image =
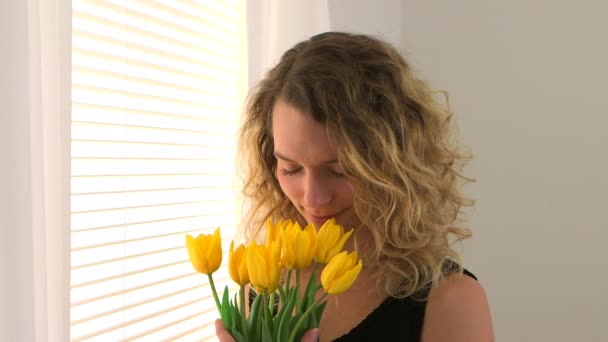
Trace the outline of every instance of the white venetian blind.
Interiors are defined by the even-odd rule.
[[[213,322],[218,315],[206,277],[195,272],[190,264],[185,246],[185,234],[211,233],[217,226],[221,226],[225,252],[238,222],[240,203],[236,200],[234,182],[235,137],[246,79],[244,65],[244,0],[158,1],[97,1],[73,0],[72,137],[71,320],[71,341],[176,341],[215,340]],[[218,290],[231,283],[227,276],[225,253],[222,268],[215,276]]]

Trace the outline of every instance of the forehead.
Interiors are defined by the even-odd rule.
[[[272,131],[275,147],[275,151],[293,161],[304,164],[306,163],[315,164],[325,161],[336,159],[336,153],[335,146],[329,136],[325,125],[316,121],[310,116],[294,107],[282,100],[277,100],[274,105],[272,119]]]

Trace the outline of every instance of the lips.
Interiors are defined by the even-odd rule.
[[[329,216],[319,216],[309,215],[310,219],[312,220],[315,225],[321,225],[333,217],[334,217],[333,215]]]
[[[337,216],[341,214],[341,213],[345,210],[341,211],[336,214],[329,215],[325,216],[319,216],[308,213],[308,216],[309,218],[315,225],[320,226],[328,220],[332,218],[337,218]]]

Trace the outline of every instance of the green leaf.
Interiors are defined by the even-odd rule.
[[[297,294],[296,291],[290,291],[289,297],[286,303],[279,314],[283,315],[279,318],[278,336],[277,341],[286,341],[293,326],[297,320],[292,315],[292,314],[296,301]]]
[[[231,314],[233,319],[236,323],[236,328],[237,326],[238,331],[243,332],[244,328],[242,320],[242,316],[239,307],[238,302],[237,295],[236,293],[231,301],[230,309],[231,307]]]
[[[242,317],[237,306],[233,303],[230,308],[232,317],[233,319],[233,329],[230,331],[233,336],[237,341],[242,342],[248,341],[247,340],[247,338],[238,338],[235,336],[239,335],[244,336],[245,331],[245,326],[243,325],[247,323],[242,320]]]
[[[287,329],[290,325],[290,321],[292,316],[289,314],[284,314],[277,320],[277,324],[275,327],[274,337],[275,341],[284,341],[287,339],[289,330]]]
[[[261,299],[259,305],[258,311],[258,316],[256,324],[257,333],[259,337],[256,341],[265,342],[272,342],[272,318],[269,306],[269,297],[266,293],[258,295]]]
[[[327,301],[324,301],[318,305],[315,309],[313,315],[315,320],[314,325],[314,327],[318,327],[323,313],[327,303]]]
[[[264,295],[263,301],[264,300],[262,311],[263,310],[264,310],[263,315],[264,319],[264,323],[263,326],[268,329],[269,337],[271,342],[272,340],[274,328],[273,330],[273,318],[271,308],[269,307],[271,300],[269,299],[273,296]],[[264,336],[264,329],[263,332],[263,338]]]
[[[274,317],[274,306],[276,299],[276,293],[273,293],[268,296],[269,300],[268,301],[268,306],[270,313],[270,317]]]
[[[261,305],[261,295],[257,295],[254,299],[251,308],[250,314],[248,318],[247,317],[247,321],[249,328],[249,336],[252,341],[258,341],[258,337],[260,332],[260,322],[259,317]]]
[[[264,342],[273,342],[272,337],[272,335],[267,325],[266,324],[262,324],[262,337],[261,341]]]
[[[220,316],[223,323],[226,328],[231,332],[232,332],[233,328],[233,319],[230,308],[229,295],[228,287],[226,286],[224,290],[220,311]]]
[[[254,330],[256,335],[252,339],[256,341],[261,341],[262,337],[262,328],[264,324],[263,323],[263,319],[259,318],[254,322],[255,324],[255,328]]]
[[[287,292],[282,288],[284,287],[280,286],[278,288],[280,296],[280,301],[281,303],[285,303],[287,300]]]
[[[223,293],[222,300],[220,307],[220,316],[225,327],[230,333],[234,337],[240,342],[244,342],[247,341],[247,336],[242,335],[245,329],[241,320],[241,315],[237,304],[236,299],[230,299],[229,296],[228,287],[226,286]],[[237,336],[242,336],[238,339]]]
[[[242,332],[236,331],[231,335],[235,338],[236,341],[241,342],[245,342],[249,340],[241,333]]]
[[[314,296],[316,292],[315,290],[316,288],[316,271],[311,273],[311,275],[307,283],[303,296],[301,308],[301,312],[305,312],[308,306],[313,305],[314,303]]]

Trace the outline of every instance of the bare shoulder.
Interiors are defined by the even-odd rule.
[[[442,283],[431,291],[427,304],[422,335],[422,342],[458,341],[477,342],[485,342],[494,341],[494,336],[489,306],[485,291],[479,282],[468,276],[455,274],[447,277]]]

